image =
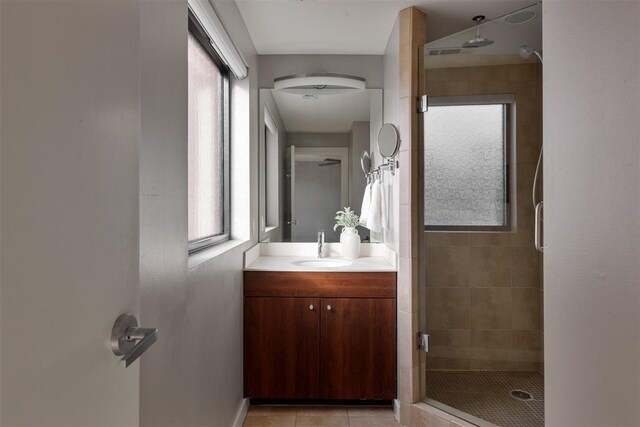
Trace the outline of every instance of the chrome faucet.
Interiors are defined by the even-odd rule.
[[[324,230],[323,230],[319,232],[318,231],[317,248],[318,246],[317,257],[319,258],[323,258],[324,256]]]

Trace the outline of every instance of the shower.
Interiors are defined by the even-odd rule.
[[[476,24],[476,30],[475,37],[472,39],[463,43],[462,46],[464,48],[476,48],[488,46],[494,43],[494,41],[489,39],[485,37],[481,37],[480,31],[480,27],[485,19],[485,15],[479,15],[472,18],[472,19]]]
[[[473,26],[427,44],[424,49],[424,81],[429,109],[421,116],[422,134],[425,241],[424,259],[419,266],[425,277],[420,280],[420,325],[429,335],[430,350],[421,366],[421,397],[424,403],[475,425],[519,426],[544,427],[544,284],[543,257],[534,247],[542,248],[542,102],[542,4],[537,4],[486,20],[474,19]],[[479,213],[478,206],[492,207],[486,215]],[[459,153],[468,148],[467,164]],[[481,135],[486,144],[487,150],[480,150]],[[494,159],[488,156],[489,149],[496,153]],[[482,102],[491,102],[495,112]],[[484,194],[496,196],[489,201]],[[535,211],[537,226],[532,219]]]
[[[320,167],[324,167],[329,166],[342,164],[340,159],[330,158],[325,158],[325,159],[317,165]]]
[[[532,201],[535,219],[534,244],[538,252],[542,253],[544,248],[543,247],[540,236],[541,232],[540,227],[542,221],[543,200],[538,201],[536,195],[537,191],[539,174],[543,156],[543,144],[542,144],[535,171],[532,192]],[[519,49],[519,56],[526,60],[535,54],[541,63],[543,63],[542,54],[529,45],[523,44]]]

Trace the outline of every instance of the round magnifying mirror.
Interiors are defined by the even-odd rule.
[[[397,129],[393,124],[388,123],[384,124],[379,133],[378,138],[378,149],[382,157],[386,159],[392,158],[397,154],[399,147],[399,135]]]
[[[365,174],[370,172],[371,168],[371,159],[369,153],[365,150],[361,157],[361,165],[362,169]]]

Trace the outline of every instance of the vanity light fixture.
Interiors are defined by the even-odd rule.
[[[274,79],[274,89],[279,91],[296,94],[307,95],[326,95],[341,94],[364,90],[366,80],[361,77],[349,75],[331,73],[320,72],[297,75],[284,76]]]

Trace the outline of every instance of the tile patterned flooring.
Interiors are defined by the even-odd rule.
[[[372,407],[360,406],[356,407],[336,406],[250,406],[247,416],[244,422],[244,427],[293,427],[298,426],[313,427],[317,426],[328,427],[398,427],[399,425],[394,418],[393,410],[389,407]]]
[[[544,378],[539,372],[507,371],[427,371],[427,397],[466,413],[499,426],[544,427]],[[533,395],[533,401],[521,401],[512,397],[509,393],[515,389],[527,391]]]

